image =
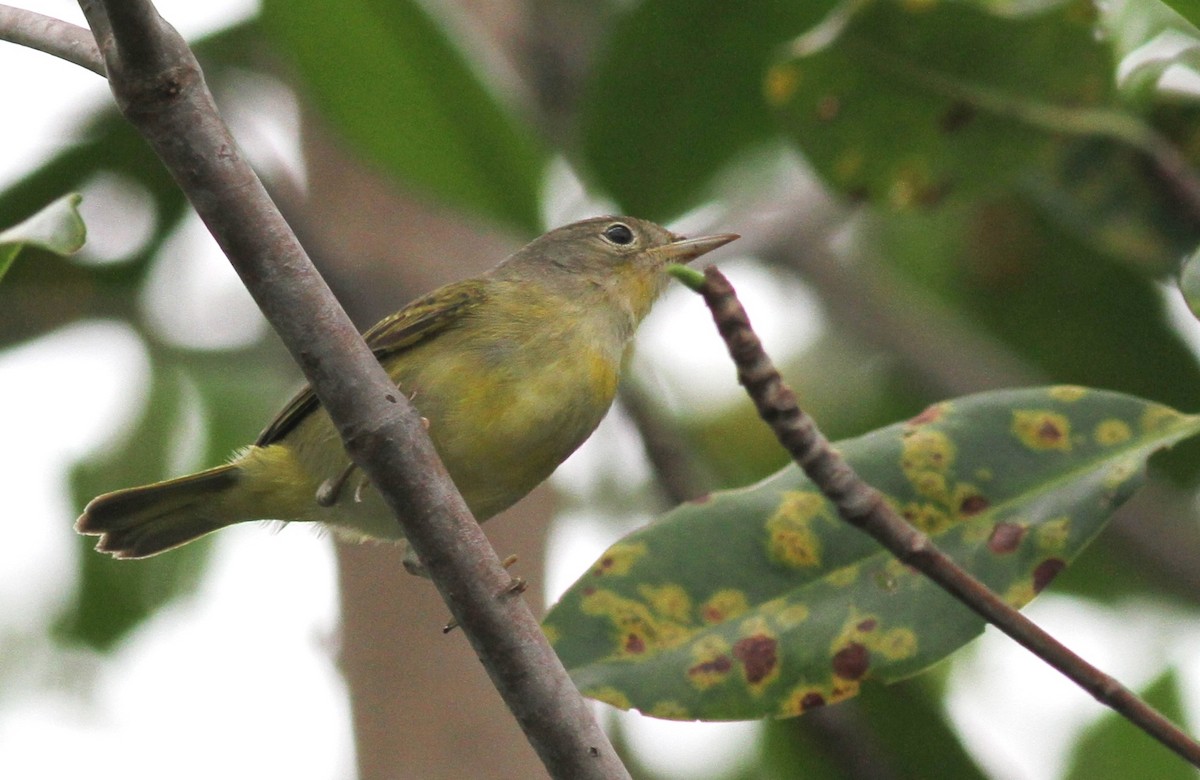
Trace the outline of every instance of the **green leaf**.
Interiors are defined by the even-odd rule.
[[[828,24],[793,48],[793,55],[770,69],[765,90],[787,132],[826,183],[837,192],[902,209],[929,207],[954,197],[1004,188],[1020,173],[1048,164],[1061,134],[1139,134],[1131,117],[1097,109],[1110,103],[1112,71],[1108,48],[1094,34],[1094,12],[1089,2],[1072,2],[1029,17],[992,16],[971,3],[906,3],[878,0],[864,4],[839,27]]]
[[[1200,0],[1164,0],[1165,5],[1169,6],[1173,10],[1181,17],[1191,24],[1193,28],[1200,28]],[[1128,4],[1136,4],[1132,2]]]
[[[796,467],[789,467],[760,484],[684,505],[612,546],[548,613],[543,626],[578,686],[586,695],[662,718],[724,720],[790,716],[855,695],[865,679],[892,682],[919,673],[983,631],[982,619],[843,522]],[[1200,417],[1185,416],[1161,405],[1110,392],[1066,386],[981,394],[931,406],[916,418],[837,445],[847,460],[909,520],[932,536],[940,548],[1015,607],[1026,604],[1097,534],[1111,514],[1144,481],[1145,461],[1152,452],[1200,431]]]
[[[92,551],[96,539],[80,536],[80,573],[76,594],[56,623],[56,632],[63,639],[103,650],[111,647],[156,610],[196,584],[207,558],[209,544],[204,541],[188,545],[170,554],[135,562],[119,561]],[[120,446],[77,465],[71,475],[72,491],[79,507],[98,494],[119,488],[175,476],[166,472],[184,405],[182,376],[177,372],[156,367],[144,414]]]
[[[1162,275],[1174,270],[1180,256],[1200,243],[1200,225],[1180,204],[1178,196],[1148,164],[1140,151],[1110,138],[1094,137],[1075,140],[1062,144],[1049,165],[1023,178],[1024,192],[1030,195],[1045,215],[1085,240],[1096,250],[1120,260],[1148,274]]]
[[[368,0],[266,0],[261,10],[267,31],[294,62],[308,92],[323,113],[362,153],[404,182],[455,207],[476,212],[531,232],[540,232],[539,189],[545,156],[530,130],[515,120],[492,96],[448,38],[417,1],[399,0],[381,3]]]
[[[1185,258],[1182,265],[1179,278],[1179,288],[1193,316],[1200,320],[1200,249],[1196,249]]]
[[[73,193],[61,197],[19,224],[0,232],[0,281],[23,247],[33,245],[62,256],[74,253],[82,247],[86,239],[86,228],[78,212],[80,195]]]
[[[741,153],[777,135],[775,124],[762,96],[762,76],[777,47],[817,23],[834,4],[833,0],[746,0],[734,4],[723,0],[647,0],[635,4],[612,26],[586,89],[581,109],[582,147],[588,175],[619,203],[625,212],[664,221],[702,203],[715,176]]]
[[[1134,105],[1146,105],[1159,98],[1159,78],[1173,64],[1195,69],[1200,62],[1200,31],[1169,4],[1154,0],[1117,0],[1102,9],[1101,24],[1105,35],[1109,37],[1120,63],[1117,72],[1117,84],[1124,101]]]
[[[1102,778],[1152,778],[1156,780],[1195,780],[1196,772],[1184,761],[1116,713],[1107,712],[1099,721],[1087,730],[1074,748],[1070,771],[1065,775],[1070,780],[1098,780]],[[1166,717],[1177,724],[1184,724],[1178,679],[1173,670],[1169,670],[1152,682],[1142,695],[1147,702]]]

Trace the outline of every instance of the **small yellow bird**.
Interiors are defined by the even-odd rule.
[[[609,409],[636,328],[668,282],[667,265],[686,263],[739,237],[733,233],[686,239],[652,223],[629,217],[606,216],[570,224],[541,236],[483,275],[441,287],[379,322],[364,337],[390,376],[428,422],[428,430],[439,455],[476,518],[482,522],[510,506],[538,485],[592,433]],[[80,533],[100,536],[96,549],[119,558],[141,558],[164,552],[228,525],[258,519],[324,523],[351,539],[403,540],[402,530],[379,495],[358,478],[330,419],[307,387],[291,400],[258,438],[226,465],[160,483],[108,493],[90,501],[75,526]]]

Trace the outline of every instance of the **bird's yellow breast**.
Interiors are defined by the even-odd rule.
[[[553,327],[464,336],[451,332],[410,354],[389,369],[430,425],[429,433],[450,474],[479,520],[502,511],[542,481],[593,432],[605,415],[615,395],[624,343],[610,339],[593,339]],[[442,338],[461,342],[452,348],[433,348]]]

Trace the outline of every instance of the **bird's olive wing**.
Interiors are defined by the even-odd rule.
[[[464,314],[479,304],[485,296],[485,287],[479,279],[471,279],[451,284],[434,291],[380,321],[364,334],[364,338],[377,358],[382,361],[434,336],[461,319]],[[254,442],[258,446],[266,446],[282,439],[306,417],[318,408],[320,403],[310,387],[305,386],[283,409]]]

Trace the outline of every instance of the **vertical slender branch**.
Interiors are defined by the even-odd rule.
[[[220,118],[195,57],[181,36],[160,17],[149,0],[80,0],[99,46],[117,105],[163,160],[304,372],[344,440],[348,453],[391,507],[457,621],[462,626],[493,681],[552,776],[559,778],[620,778],[629,776],[543,635],[533,614],[510,587],[511,581],[443,467],[414,409],[387,377],[277,211]]]

